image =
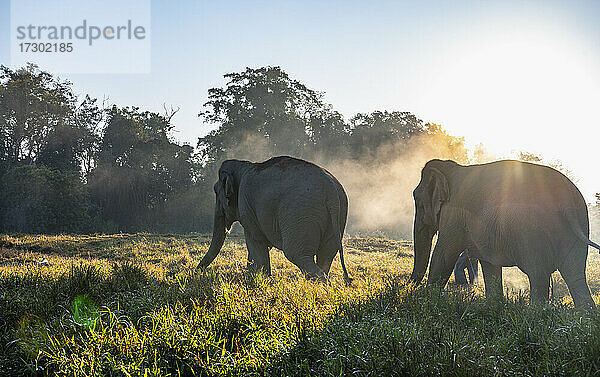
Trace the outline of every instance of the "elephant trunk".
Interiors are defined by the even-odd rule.
[[[197,268],[204,268],[211,264],[216,257],[220,251],[223,245],[226,235],[226,228],[225,219],[223,215],[219,210],[217,205],[215,209],[214,219],[213,232],[211,243],[208,251],[199,264]]]
[[[414,265],[410,280],[412,282],[416,285],[421,282],[425,274],[429,261],[433,236],[435,232],[431,232],[428,227],[423,226],[420,222],[415,221],[414,228],[414,234],[413,238],[414,242]]]

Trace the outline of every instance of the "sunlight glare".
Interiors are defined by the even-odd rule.
[[[428,84],[428,99],[437,119],[444,120],[443,124],[452,133],[465,136],[475,143],[482,142],[489,151],[500,157],[513,157],[516,151],[527,151],[563,161],[576,175],[578,171],[589,171],[593,161],[589,161],[590,148],[595,149],[596,140],[600,137],[598,100],[600,96],[600,65],[597,57],[574,39],[545,30],[535,30],[527,34],[517,29],[514,33],[503,33],[499,35],[485,35],[475,38],[451,54],[456,59],[439,62]],[[600,191],[600,179],[585,181],[583,189],[588,200],[591,191]]]

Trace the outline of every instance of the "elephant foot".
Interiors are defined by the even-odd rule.
[[[327,277],[323,272],[317,273],[306,273],[305,271],[305,277],[307,280],[316,281],[323,283],[325,283],[329,282],[328,278]]]

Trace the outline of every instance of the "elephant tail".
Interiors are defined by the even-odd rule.
[[[565,211],[566,218],[572,230],[579,239],[586,244],[600,250],[600,245],[590,240],[588,236],[582,231],[572,211]]]
[[[600,250],[600,245],[590,240],[589,237],[586,237],[581,230],[575,230],[576,233],[578,237],[579,238],[585,243],[588,245]]]
[[[588,240],[588,245],[589,245],[599,250],[600,250],[600,245],[599,245],[588,239],[587,242]]]
[[[346,284],[346,285],[350,285],[352,281],[352,279],[349,275],[346,268],[345,263],[343,252],[343,248],[341,238],[340,240],[339,249],[340,255],[340,259],[343,272],[344,276],[344,280]]]
[[[341,218],[347,213],[342,206],[341,200],[338,195],[337,190],[334,190],[333,197],[330,202],[336,203],[333,207],[327,206],[331,217],[332,227],[334,234],[336,233],[337,239],[339,243],[338,249],[340,254],[341,267],[342,267],[344,278],[346,285],[351,285],[352,279],[349,275],[346,267],[344,258],[342,241],[343,235],[343,230],[345,226],[345,218]],[[344,222],[344,226],[341,226],[343,220]],[[347,202],[344,203],[347,205]]]

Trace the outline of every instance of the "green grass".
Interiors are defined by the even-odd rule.
[[[271,251],[273,277],[247,275],[244,240],[230,236],[218,258],[206,272],[195,272],[195,266],[208,248],[208,236],[164,236],[138,234],[103,236],[0,236],[0,375],[174,375],[364,375],[600,375],[600,313],[576,313],[560,275],[554,275],[551,305],[529,306],[527,293],[515,290],[527,286],[525,277],[514,269],[505,269],[508,300],[484,300],[481,285],[467,291],[451,285],[444,291],[408,287],[405,281],[412,268],[411,243],[377,238],[351,238],[345,240],[346,262],[354,281],[351,287],[344,286],[338,258],[333,264],[331,285],[309,281],[277,250]],[[597,303],[600,286],[600,256],[593,250],[589,256],[588,279]]]

